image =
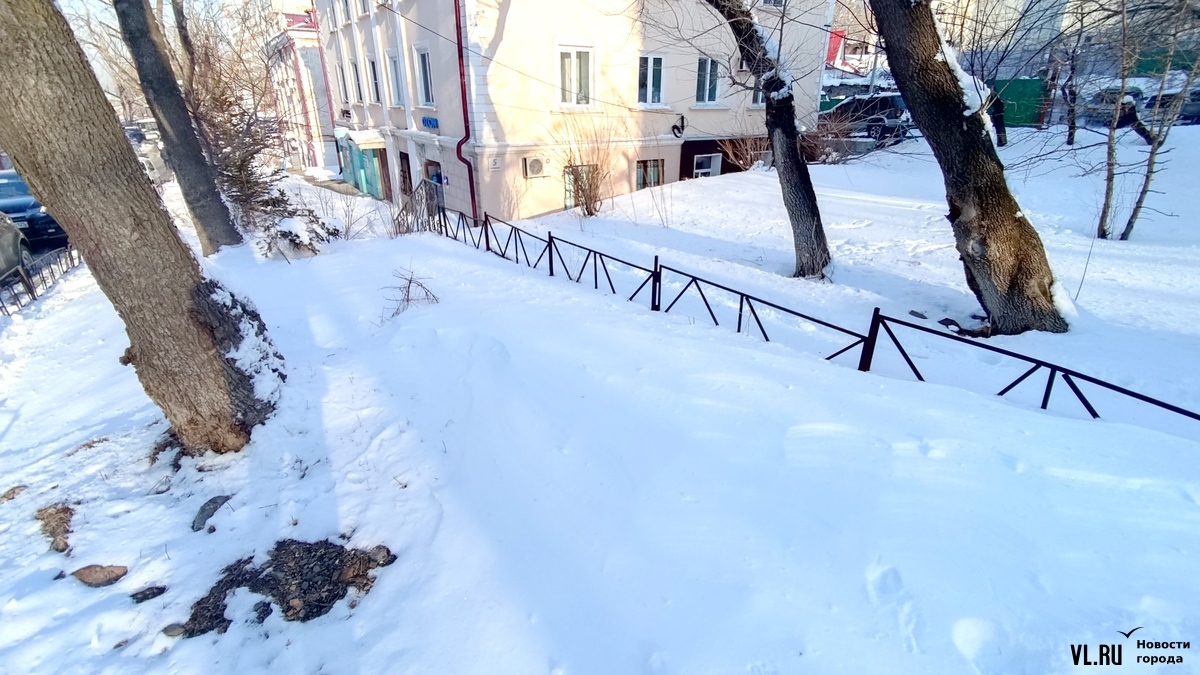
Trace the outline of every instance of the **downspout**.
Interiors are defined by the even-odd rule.
[[[473,164],[464,157],[462,150],[464,145],[471,141],[471,128],[468,107],[467,80],[465,71],[464,42],[462,26],[462,17],[461,0],[454,0],[458,62],[461,90],[461,99],[464,129],[464,136],[458,143],[456,147],[456,154],[459,160],[465,165],[467,172],[472,214],[474,221],[479,219]]]

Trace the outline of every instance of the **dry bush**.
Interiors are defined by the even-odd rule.
[[[567,189],[572,191],[574,205],[587,217],[595,216],[601,211],[604,199],[612,194],[609,186],[615,162],[618,158],[621,133],[621,123],[605,115],[564,115],[560,128],[553,133],[558,146],[556,158],[564,169],[563,179]]]
[[[398,286],[388,287],[394,293],[387,299],[395,305],[385,318],[393,318],[414,306],[439,303],[439,298],[424,284],[425,279],[419,278],[411,271],[401,268],[401,270],[394,272],[393,276],[402,282]]]
[[[744,170],[748,170],[761,160],[767,167],[772,164],[770,156],[771,150],[770,141],[767,136],[751,136],[750,135],[718,140],[718,145],[725,157],[735,165]]]
[[[35,518],[41,523],[41,532],[51,539],[51,550],[62,552],[68,551],[68,535],[72,532],[70,524],[74,514],[73,508],[65,502],[60,502],[55,504],[41,508],[36,512]]]

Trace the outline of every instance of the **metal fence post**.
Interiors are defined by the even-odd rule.
[[[651,283],[651,311],[661,311],[661,271],[659,261],[659,256],[655,255]]]
[[[490,243],[490,215],[485,211],[485,217],[483,221],[483,231],[485,246],[485,251],[491,252]]]
[[[36,290],[33,280],[24,266],[20,266],[18,269],[18,274],[21,282],[28,293],[31,299],[37,299],[38,296]]]
[[[869,372],[871,367],[880,326],[882,322],[880,308],[876,307],[873,312],[871,322],[867,336],[863,341],[858,370],[864,372]]]
[[[549,260],[549,276],[554,277],[554,241],[552,233],[548,231],[547,236],[548,245],[547,246],[547,253]]]

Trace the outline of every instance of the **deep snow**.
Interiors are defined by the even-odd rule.
[[[1027,399],[999,400],[976,377],[1003,379],[1015,367],[954,347],[914,339],[911,350],[934,384],[911,382],[898,359],[881,356],[877,373],[857,374],[850,360],[820,360],[843,341],[768,317],[773,343],[707,325],[703,307],[688,299],[668,316],[430,235],[339,242],[314,259],[262,260],[245,247],[209,258],[207,271],[254,301],[288,367],[277,414],[238,456],[149,464],[146,457],[165,425],[118,357],[127,344],[119,320],[85,269],[73,273],[30,311],[6,324],[1,336],[0,491],[24,483],[30,489],[0,507],[0,663],[11,672],[802,673],[1071,673],[1071,644],[1124,644],[1125,671],[1137,672],[1135,640],[1199,640],[1200,448],[1186,425],[1153,428],[1084,419],[1066,395],[1046,414]],[[901,316],[911,309],[964,320],[975,308],[963,285],[943,211],[939,178],[927,154],[907,143],[896,153],[813,171],[836,259],[832,284],[786,279],[791,254],[775,177],[765,172],[688,182],[618,200],[604,217],[581,222],[566,214],[528,224],[644,264],[652,257],[862,331],[874,305]],[[1071,334],[1007,337],[999,342],[1194,408],[1199,236],[1187,220],[1155,216],[1143,224],[1134,243],[1096,242]],[[242,589],[230,601],[230,632],[186,640],[162,636],[235,558],[264,553],[282,537],[389,546],[399,557],[366,596],[310,623],[248,623],[256,597]],[[1087,250],[1089,182],[1060,161],[1016,185],[1024,210],[1041,231],[1057,274],[1073,295]],[[51,551],[32,514],[63,498],[77,504],[69,558]],[[385,320],[400,267],[424,279],[442,300]],[[92,563],[128,565],[128,577],[98,590],[54,575]],[[1180,162],[1161,178],[1182,213],[1197,177],[1195,162]],[[213,518],[215,533],[190,531],[196,508],[218,493],[235,495]],[[170,591],[139,606],[127,594],[160,582]],[[631,292],[638,280],[614,269],[614,282]],[[1184,128],[1174,142],[1184,148],[1200,136]],[[1115,633],[1143,626],[1129,641]],[[665,301],[682,286],[668,280]]]

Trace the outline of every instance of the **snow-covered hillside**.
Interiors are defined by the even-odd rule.
[[[316,258],[267,262],[244,248],[220,253],[205,263],[232,288],[254,299],[290,371],[278,413],[239,455],[149,464],[149,455],[165,424],[118,357],[127,345],[120,322],[86,270],[78,270],[0,334],[0,487],[29,486],[0,507],[0,671],[41,673],[212,672],[397,673],[1072,673],[1071,645],[1123,644],[1124,672],[1155,672],[1136,662],[1136,640],[1199,640],[1200,432],[1169,418],[1154,427],[1086,419],[1067,393],[1047,412],[1036,410],[1040,388],[1010,401],[990,395],[1021,367],[914,337],[911,351],[933,383],[912,382],[899,358],[881,353],[876,372],[861,374],[849,360],[822,361],[836,340],[768,315],[773,342],[712,325],[691,296],[666,315],[431,235],[339,242]],[[940,179],[927,154],[906,144],[907,152],[814,171],[836,261],[832,284],[788,280],[789,241],[774,175],[758,172],[684,183],[622,199],[602,218],[582,222],[564,214],[527,225],[645,264],[656,254],[670,264],[862,331],[873,307],[965,320],[976,309],[962,281],[941,199]],[[1021,335],[996,341],[1195,409],[1200,237],[1187,218],[1154,217],[1131,243],[1097,242],[1069,335]],[[253,621],[258,596],[241,589],[229,601],[230,630],[187,639],[163,635],[236,559],[265,554],[281,538],[389,547],[398,561],[375,571],[375,587],[311,622]],[[1065,287],[1074,295],[1088,250],[1090,182],[1062,164],[1015,186]],[[69,556],[52,551],[33,514],[60,500],[75,506]],[[441,300],[390,318],[398,269],[412,270]],[[69,572],[92,563],[128,566],[128,576],[105,588],[84,587]],[[1182,161],[1161,178],[1183,213],[1197,169]],[[214,532],[190,528],[198,507],[215,495],[234,495],[211,519]],[[168,591],[139,605],[127,595],[154,584]],[[614,269],[614,282],[633,291],[635,276]],[[1200,144],[1200,135],[1181,128],[1174,142]],[[667,279],[666,301],[683,286]],[[737,307],[716,299],[724,318]]]

